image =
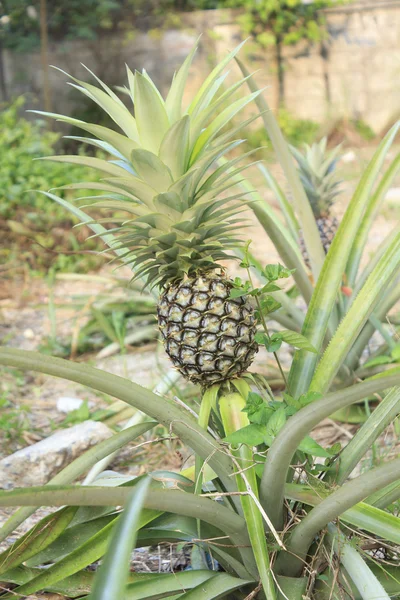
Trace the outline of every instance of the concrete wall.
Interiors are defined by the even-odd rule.
[[[323,122],[328,117],[344,116],[364,119],[375,131],[380,132],[400,113],[400,0],[365,1],[327,11],[329,37],[322,53],[320,45],[310,46],[305,43],[285,48],[285,70],[286,106],[294,115]],[[243,38],[237,20],[237,13],[227,10],[194,12],[184,15],[181,29],[155,33],[135,33],[131,40],[105,36],[97,42],[74,42],[51,44],[49,62],[78,77],[89,77],[79,63],[84,63],[109,84],[123,84],[125,80],[124,67],[125,61],[132,69],[145,67],[163,91],[167,89],[175,69],[179,66],[200,33],[204,33],[191,75],[189,95],[197,88],[201,79],[215,61],[221,58]],[[40,53],[21,54],[5,52],[4,61],[6,86],[9,96],[27,94],[29,106],[43,107],[42,92],[42,73]],[[252,70],[260,69],[256,77],[259,84],[267,87],[265,95],[273,110],[277,107],[276,63],[273,50],[262,50],[250,41],[243,51],[243,56]],[[79,94],[65,84],[66,77],[51,69],[52,108],[54,112],[70,112],[79,106]],[[232,78],[237,75],[233,66]]]

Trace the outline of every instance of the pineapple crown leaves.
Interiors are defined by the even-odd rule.
[[[306,193],[314,214],[316,218],[328,214],[336,196],[340,193],[340,189],[341,180],[337,177],[336,166],[341,146],[337,146],[329,152],[327,150],[327,138],[325,137],[311,145],[304,144],[304,155],[298,149],[291,147],[292,153],[297,161],[300,178]]]
[[[229,159],[219,169],[216,162],[244,142],[236,137],[243,124],[232,127],[232,119],[263,90],[237,98],[237,92],[247,78],[225,86],[226,68],[242,47],[243,42],[220,62],[207,77],[185,110],[182,106],[188,75],[197,47],[193,48],[175,75],[165,100],[146,71],[133,73],[127,66],[128,83],[122,90],[129,95],[134,107],[134,115],[113,91],[88,69],[98,85],[86,83],[59,70],[70,78],[69,84],[99,105],[120,128],[121,133],[105,127],[54,113],[36,112],[80,128],[94,137],[72,136],[75,140],[92,145],[111,156],[110,160],[86,156],[49,156],[48,160],[78,164],[99,170],[105,177],[101,181],[70,184],[62,189],[92,189],[103,193],[86,198],[91,207],[113,211],[115,216],[92,221],[111,224],[110,233],[116,234],[114,249],[124,253],[124,261],[130,263],[137,277],[143,277],[149,284],[164,286],[171,280],[200,271],[220,268],[218,262],[232,257],[230,252],[240,244],[237,234],[240,222],[235,218],[250,201],[232,192],[231,188],[236,185],[229,173],[230,168],[236,175],[249,165],[239,163],[251,153]],[[257,118],[258,114],[246,120],[246,124]],[[121,217],[121,211],[125,211],[126,217]]]

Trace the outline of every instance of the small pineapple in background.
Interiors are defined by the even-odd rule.
[[[332,151],[327,151],[327,140],[324,136],[322,140],[311,145],[305,145],[305,154],[292,147],[292,152],[298,164],[299,175],[312,209],[325,253],[327,253],[335,235],[339,224],[337,218],[331,214],[331,209],[336,197],[340,192],[339,188],[341,183],[337,176],[336,167],[340,146],[335,147]],[[308,267],[309,261],[304,240],[303,234],[300,230],[300,244],[302,255]]]
[[[223,90],[224,69],[240,46],[216,67],[203,83],[195,97],[186,109],[181,109],[188,73],[194,54],[194,49],[176,74],[165,100],[145,71],[133,73],[128,69],[128,87],[124,89],[134,104],[134,115],[110,88],[97,78],[98,87],[73,78],[73,86],[99,104],[118,125],[122,133],[100,126],[59,115],[42,113],[74,125],[92,134],[97,138],[74,138],[101,148],[114,158],[108,161],[84,156],[48,157],[53,160],[92,166],[106,174],[100,182],[68,185],[68,189],[93,189],[97,195],[93,197],[93,206],[114,211],[115,216],[107,221],[116,226],[108,231],[119,241],[111,246],[124,254],[124,261],[132,266],[135,278],[141,278],[147,286],[159,288],[158,321],[165,348],[173,363],[186,378],[205,387],[238,376],[249,367],[259,346],[255,341],[256,321],[252,297],[229,298],[232,285],[220,262],[232,257],[228,252],[240,244],[239,234],[244,226],[239,214],[247,206],[243,196],[228,191],[234,184],[228,170],[240,171],[240,155],[219,166],[216,161],[242,143],[235,136],[243,125],[227,131],[226,126],[243,107],[254,99],[259,92],[235,100],[235,95],[245,78]]]

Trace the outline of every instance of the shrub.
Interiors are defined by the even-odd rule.
[[[26,255],[32,268],[46,269],[51,266],[56,270],[86,270],[103,262],[93,255],[67,254],[78,250],[83,232],[70,232],[71,226],[78,221],[66,212],[62,207],[50,202],[45,196],[32,190],[47,190],[64,185],[70,181],[77,182],[93,178],[89,169],[82,169],[78,166],[34,160],[55,154],[55,146],[60,145],[61,134],[47,130],[46,123],[42,120],[29,121],[19,116],[24,104],[24,97],[18,97],[0,113],[0,146],[2,150],[2,157],[0,173],[0,218],[3,222],[7,244],[5,260],[15,254],[21,259],[20,250]],[[85,249],[98,249],[98,242],[92,242]],[[59,190],[60,197],[68,198],[71,193]],[[37,244],[33,245],[26,241],[30,239],[36,240]],[[82,191],[82,195],[88,195],[88,191]]]

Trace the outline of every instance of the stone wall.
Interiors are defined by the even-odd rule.
[[[286,106],[294,115],[319,121],[337,117],[362,118],[377,132],[382,131],[400,112],[400,0],[364,1],[327,11],[329,38],[324,45],[309,46],[306,42],[284,49],[285,71]],[[105,37],[96,42],[70,42],[50,45],[49,62],[78,77],[88,77],[80,63],[85,64],[109,84],[122,84],[125,80],[124,67],[125,61],[132,69],[145,67],[162,90],[167,89],[174,71],[182,61],[200,33],[204,33],[191,75],[189,93],[193,93],[204,74],[216,60],[221,58],[243,38],[237,20],[237,13],[227,10],[194,12],[184,16],[182,28],[161,33],[136,33],[130,40]],[[40,53],[21,54],[4,52],[5,81],[9,96],[26,94],[29,106],[42,107],[42,73]],[[271,107],[277,109],[276,59],[273,50],[264,51],[249,41],[242,55],[252,70],[258,70],[256,77],[259,84],[266,88],[264,93]],[[66,76],[51,69],[52,108],[54,112],[70,112],[79,108],[79,94],[65,84]],[[237,75],[233,66],[232,78]]]

